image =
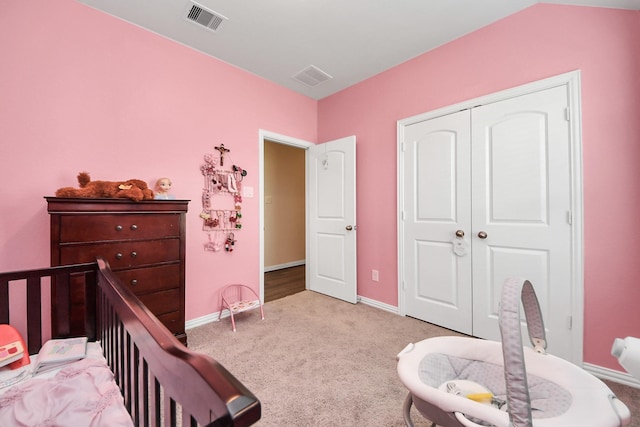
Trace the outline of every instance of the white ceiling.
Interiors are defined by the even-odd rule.
[[[197,4],[226,18],[215,32],[187,20],[185,16],[193,0],[77,0],[83,3],[214,57],[314,99],[321,99],[446,43],[526,8],[538,3],[567,4],[640,10],[640,0],[552,0],[548,1],[526,0],[196,0]],[[333,77],[313,87],[306,86],[292,77],[310,65],[315,66]]]

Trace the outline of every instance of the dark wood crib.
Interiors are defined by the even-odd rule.
[[[38,352],[47,334],[43,332],[42,311],[43,295],[51,294],[52,301],[51,318],[55,324],[51,328],[59,334],[51,338],[63,338],[68,336],[72,320],[70,312],[72,288],[81,284],[85,287],[85,332],[91,341],[98,340],[124,398],[124,402],[135,426],[249,426],[258,421],[261,415],[261,405],[257,398],[224,367],[208,356],[191,351],[184,346],[166,328],[110,270],[108,263],[99,257],[96,262],[0,274],[0,323],[10,324],[9,290],[26,293],[26,313],[26,340],[30,355]],[[55,281],[55,292],[48,291]]]

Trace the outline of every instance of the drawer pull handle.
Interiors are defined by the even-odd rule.
[[[133,279],[132,281],[131,279],[131,284],[132,286],[136,286],[138,283],[137,279]]]
[[[118,225],[115,227],[116,231],[121,231],[123,229],[122,225]]]
[[[131,257],[135,258],[137,256],[137,252],[133,251],[132,253],[131,251]]]
[[[138,226],[135,224],[131,225],[131,230],[135,230],[134,231],[138,229]]]
[[[122,253],[117,253],[115,256],[115,258],[119,260],[120,258],[121,260],[123,256]]]

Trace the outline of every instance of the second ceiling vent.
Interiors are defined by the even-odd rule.
[[[186,14],[185,19],[203,26],[212,31],[217,31],[220,26],[227,18],[219,13],[209,10],[198,4],[193,2],[189,2]]]
[[[309,87],[314,87],[329,80],[333,78],[332,76],[313,65],[310,65],[292,77],[296,80],[300,82]]]

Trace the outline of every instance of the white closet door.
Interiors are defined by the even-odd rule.
[[[473,268],[473,335],[484,338],[499,340],[498,305],[502,285],[507,276],[517,276],[531,280],[541,304],[551,353],[568,357],[571,353],[570,317],[571,309],[571,186],[569,123],[566,117],[568,99],[566,85],[475,108],[472,111],[472,209],[473,234],[472,238]]]
[[[403,157],[404,165],[405,201],[404,238],[404,274],[406,314],[433,323],[458,331],[470,334],[472,330],[471,261],[469,234],[471,226],[470,193],[470,115],[469,110],[413,124],[405,128]],[[462,237],[455,236],[458,230],[466,235]]]

